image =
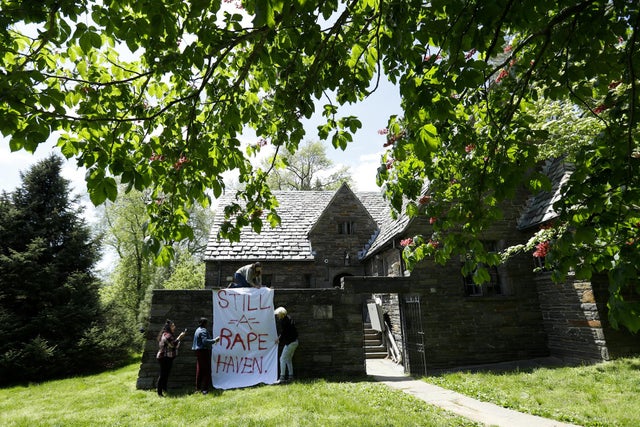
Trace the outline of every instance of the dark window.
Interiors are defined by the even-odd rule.
[[[490,277],[489,281],[479,285],[474,283],[473,279],[473,275],[477,270],[477,268],[471,273],[463,277],[463,280],[465,295],[470,296],[487,296],[502,295],[501,280],[496,266],[488,266],[483,264],[479,264],[478,267],[483,267],[487,269]],[[495,242],[483,242],[486,250],[490,252],[496,252],[496,246]],[[465,263],[465,258],[461,256],[461,266]],[[467,256],[468,258],[474,255],[470,252]]]
[[[355,233],[355,223],[352,221],[344,221],[338,224],[338,234],[350,235]]]

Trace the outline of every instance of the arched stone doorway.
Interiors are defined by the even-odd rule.
[[[353,276],[352,274],[346,273],[341,273],[337,275],[336,275],[333,280],[332,285],[335,288],[340,288],[341,286],[341,279],[344,277]]]

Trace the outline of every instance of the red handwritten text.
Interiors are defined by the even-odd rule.
[[[255,295],[234,293],[230,293],[223,289],[218,291],[218,303],[221,308],[226,309],[227,308],[245,312],[249,311],[264,310],[273,310],[273,306],[268,302],[266,294],[264,295],[265,299],[263,302],[263,294]]]

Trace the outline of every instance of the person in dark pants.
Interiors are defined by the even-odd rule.
[[[291,381],[294,379],[294,375],[292,359],[296,349],[298,346],[298,333],[293,319],[287,314],[287,310],[283,307],[279,307],[273,312],[280,323],[280,334],[278,338],[278,342],[284,345],[280,358],[280,376],[278,383],[287,381]]]
[[[235,272],[233,282],[229,287],[231,288],[252,287],[260,288],[262,284],[262,277],[261,275],[262,267],[260,262],[256,262],[251,264],[246,265],[240,268]]]
[[[211,383],[211,346],[219,341],[220,337],[212,338],[211,337],[207,328],[208,319],[202,317],[199,322],[199,325],[194,334],[192,349],[196,354],[196,392],[200,392],[203,394],[207,394]]]
[[[163,328],[158,335],[159,350],[156,356],[160,366],[160,372],[157,384],[157,394],[162,397],[164,391],[166,394],[169,375],[172,367],[174,358],[177,356],[179,347],[182,339],[186,333],[186,329],[177,337],[175,337],[175,330],[176,326],[173,321],[167,320]]]

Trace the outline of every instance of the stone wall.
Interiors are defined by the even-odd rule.
[[[606,278],[594,276],[591,281],[575,280],[571,278],[564,283],[553,283],[549,273],[539,273],[536,278],[536,284],[540,297],[542,314],[549,339],[549,347],[551,355],[562,359],[569,363],[598,362],[617,357],[629,356],[640,352],[640,338],[623,329],[617,330],[613,329],[607,319],[607,310],[606,303],[608,296]]]
[[[259,260],[262,265],[263,283],[274,289],[294,288],[298,289],[315,288],[329,288],[334,286],[333,280],[338,276],[347,275],[363,276],[365,267],[356,260],[351,260],[349,265],[346,265],[342,257],[324,258],[319,254],[315,261],[285,261]],[[206,265],[206,274],[205,287],[209,289],[227,287],[236,271],[239,267],[251,262],[226,261],[222,262],[208,261]]]
[[[355,292],[388,293],[397,294],[401,305],[404,294],[420,296],[426,360],[426,368],[444,368],[545,357],[549,354],[535,287],[524,283],[512,283],[512,294],[492,297],[465,297],[458,266],[454,263],[434,268],[426,263],[421,267],[413,271],[410,277],[344,277],[345,288]]]
[[[340,289],[276,289],[274,295],[274,305],[286,307],[297,326],[300,344],[293,358],[295,374],[297,378],[357,377],[366,375],[365,359],[363,345],[362,295],[346,292]],[[169,388],[192,390],[195,386],[195,355],[191,348],[192,337],[201,316],[212,319],[213,303],[213,290],[181,291],[157,290],[152,294],[151,310],[143,355],[137,382],[137,389],[155,389],[158,372],[158,365],[155,359],[157,348],[157,335],[168,318],[177,324],[177,330],[188,328],[187,336],[175,361],[169,381]]]

